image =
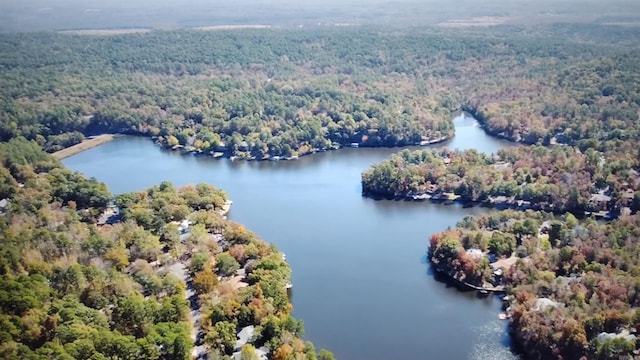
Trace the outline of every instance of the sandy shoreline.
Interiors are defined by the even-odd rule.
[[[103,134],[87,139],[80,143],[72,146],[53,153],[52,155],[59,160],[72,156],[86,150],[96,147],[105,143],[113,140],[118,135],[110,134]]]

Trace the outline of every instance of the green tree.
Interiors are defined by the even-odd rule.
[[[488,246],[490,252],[499,256],[510,256],[515,249],[516,245],[515,236],[497,231],[492,233]]]
[[[242,347],[241,351],[241,355],[240,359],[243,360],[259,360],[259,358],[256,352],[256,350],[254,346],[250,344],[247,344]]]
[[[330,351],[323,349],[318,353],[318,360],[335,360],[335,356]]]
[[[240,268],[240,264],[230,255],[227,253],[222,253],[216,256],[216,265],[219,273],[223,276],[230,276],[234,274]]]
[[[146,333],[149,322],[149,313],[144,300],[141,295],[133,294],[120,299],[114,308],[112,318],[116,329],[127,335],[133,335],[136,337],[143,337]]]
[[[214,348],[220,349],[224,353],[230,354],[234,347],[236,342],[236,328],[235,324],[230,322],[224,321],[216,322],[210,332],[206,336],[206,342]]]

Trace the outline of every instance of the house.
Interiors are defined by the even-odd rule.
[[[485,255],[483,251],[479,249],[471,248],[469,249],[467,249],[466,252],[468,256],[474,259],[481,259],[485,257]]]
[[[179,230],[181,234],[183,234],[187,232],[192,223],[190,220],[185,219],[179,223]]]
[[[611,340],[619,338],[632,342],[636,340],[636,336],[632,334],[627,330],[624,330],[619,333],[608,333],[604,332],[600,333],[597,337],[598,340],[602,342],[602,341]]]
[[[177,226],[180,233],[181,234],[183,235],[187,233],[189,228],[192,224],[193,223],[189,220],[185,219],[179,222],[177,221],[171,221],[170,224]]]
[[[237,335],[238,340],[237,338],[236,344],[234,349],[239,352],[243,346],[250,342],[253,338],[255,334],[255,327],[253,326],[246,326],[239,331]]]
[[[113,224],[118,222],[120,219],[120,209],[116,206],[112,204],[110,204],[97,219],[97,225]]]
[[[243,327],[237,335],[237,340],[234,348],[234,352],[231,359],[238,360],[242,359],[241,351],[243,346],[247,344],[252,343],[255,339],[255,327],[251,325],[252,326]],[[263,346],[254,350],[256,354],[258,359],[262,360],[266,360],[269,352],[268,348]]]
[[[538,312],[540,311],[544,311],[549,308],[559,308],[564,307],[564,304],[554,301],[548,298],[537,298],[531,310]]]
[[[503,171],[508,169],[512,166],[511,165],[509,162],[502,161],[498,162],[497,162],[490,166],[500,171]]]
[[[622,193],[621,198],[621,206],[626,207],[631,207],[631,203],[632,204],[635,197],[635,191],[632,189],[627,189],[626,191]]]
[[[590,200],[589,200],[591,204],[601,211],[607,211],[607,209],[608,205],[611,200],[611,196],[603,195],[605,194],[601,192],[599,193],[595,193],[591,195]]]
[[[214,147],[214,151],[217,152],[224,152],[228,151],[228,148],[224,142],[221,142],[215,146]]]

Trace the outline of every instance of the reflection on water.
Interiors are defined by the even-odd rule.
[[[475,336],[473,341],[474,345],[468,359],[473,360],[484,360],[488,359],[497,360],[513,360],[519,358],[509,350],[510,340],[507,331],[507,323],[508,322],[496,319],[478,327],[474,331]],[[495,338],[501,338],[502,340],[500,344],[495,343]]]

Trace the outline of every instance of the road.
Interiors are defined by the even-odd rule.
[[[194,341],[194,347],[192,351],[192,357],[195,359],[208,359],[206,348],[203,342],[204,334],[201,328],[201,310],[197,295],[195,292],[192,279],[187,268],[184,260],[182,260],[173,264],[168,267],[169,271],[181,280],[186,284],[185,298],[189,301],[190,311],[189,321],[191,328],[191,336]]]

